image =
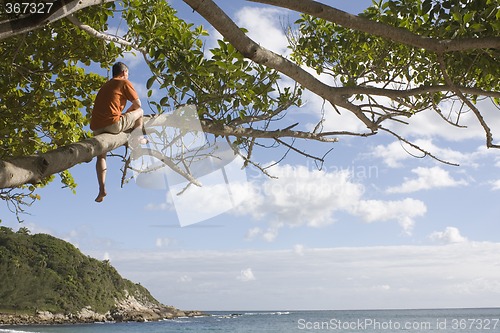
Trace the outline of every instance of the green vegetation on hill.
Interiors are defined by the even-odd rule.
[[[46,234],[40,234],[30,235],[28,229],[22,228],[15,232],[5,227],[0,227],[0,310],[31,311],[42,310],[57,313],[75,313],[88,306],[97,312],[104,313],[113,309],[117,300],[123,300],[126,296],[126,290],[137,299],[148,303],[159,304],[144,287],[122,278],[114,268],[106,261],[100,261],[89,257],[83,254],[71,244]]]

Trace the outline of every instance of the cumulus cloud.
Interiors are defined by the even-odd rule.
[[[355,213],[363,218],[367,222],[385,221],[392,220],[396,220],[407,234],[410,234],[415,223],[414,218],[422,216],[427,212],[427,207],[422,201],[410,198],[405,199],[396,201],[368,200],[361,200],[356,208]]]
[[[372,153],[372,157],[381,158],[386,165],[392,168],[403,167],[403,160],[413,159],[417,156],[423,156],[423,153],[399,141],[395,141],[387,145],[379,145],[375,147]],[[430,139],[418,139],[413,141],[414,144],[431,153],[435,156],[443,160],[453,163],[458,163],[462,165],[469,165],[476,166],[473,164],[474,158],[474,153],[464,153],[448,148],[442,148],[437,145]]]
[[[418,176],[414,179],[406,178],[404,182],[398,186],[387,188],[387,193],[408,193],[435,188],[453,187],[467,185],[467,181],[463,180],[456,180],[451,177],[448,171],[438,167],[427,168],[425,167],[417,167],[411,171]]]
[[[442,243],[450,244],[455,243],[460,243],[467,242],[467,238],[462,236],[460,233],[459,229],[458,229],[454,227],[445,227],[447,228],[443,231],[437,231],[430,234],[429,238],[434,241]]]
[[[160,237],[156,239],[155,244],[158,248],[168,247],[175,244],[176,242],[176,240],[171,238],[165,237],[167,238],[160,238]]]
[[[491,188],[493,191],[500,190],[500,179],[498,180],[497,180],[490,182]]]
[[[303,166],[279,165],[272,168],[271,173],[278,179],[266,179],[262,181],[256,181],[252,183],[252,205],[243,205],[239,207],[239,213],[248,214],[257,219],[267,218],[270,214],[278,221],[282,221],[293,226],[305,225],[317,227],[330,224],[334,222],[332,215],[334,211],[348,207],[352,205],[351,197],[359,198],[364,190],[361,185],[349,182],[349,176],[348,172],[329,173],[317,170],[311,170]]]
[[[279,18],[284,16],[283,14],[287,12],[282,9],[270,8],[244,7],[236,13],[235,22],[240,26],[248,30],[248,36],[264,47],[279,54],[285,55],[289,53],[288,45],[288,41],[286,37]]]
[[[294,253],[295,253],[301,256],[304,256],[304,252],[305,248],[304,245],[300,244],[295,244],[297,245],[294,245],[293,249]]]
[[[256,279],[251,268],[242,269],[239,276],[237,276],[237,279],[243,282],[247,282],[252,281]]]
[[[410,198],[406,198],[399,200],[377,200],[365,198],[365,189],[363,185],[354,181],[350,170],[338,170],[330,171],[311,169],[304,166],[277,165],[269,170],[278,179],[256,179],[245,184],[239,183],[231,184],[231,192],[237,196],[240,203],[232,210],[233,214],[249,216],[257,221],[266,221],[269,225],[250,228],[245,236],[248,241],[258,237],[269,242],[275,241],[283,227],[292,227],[305,226],[317,228],[329,225],[336,221],[336,215],[343,213],[359,218],[368,223],[388,221],[394,221],[400,224],[405,233],[411,233],[416,218],[423,216],[427,211],[426,206],[422,201]],[[188,198],[189,207],[182,208],[187,212],[211,209],[221,209],[220,205],[226,205],[225,210],[227,210],[227,200],[223,200],[227,193],[226,185],[217,184],[213,186],[205,186],[203,191]],[[160,240],[156,244],[160,247],[167,244]],[[191,195],[188,191],[181,196]]]
[[[442,117],[432,110],[428,110],[419,113],[406,120],[409,125],[394,122],[389,127],[405,137],[411,137],[431,139],[432,138],[442,138],[448,141],[462,141],[474,139],[483,139],[485,135],[484,131],[473,112],[463,112],[461,103],[457,103],[452,101],[448,101],[441,104],[442,109],[447,111],[447,116],[451,122],[456,122],[458,114],[461,127],[452,126],[443,121]],[[480,100],[476,105],[491,128],[499,128],[500,124],[500,120],[497,116],[498,112],[497,108],[490,99]]]
[[[238,206],[236,213],[249,215],[258,220],[265,219],[270,222],[268,229],[254,228],[250,229],[247,234],[247,240],[259,236],[268,241],[275,240],[280,229],[286,226],[294,227],[298,226],[321,227],[334,223],[336,213],[343,212],[360,218],[366,222],[389,221],[396,221],[402,226],[405,232],[410,232],[416,218],[422,216],[426,213],[426,207],[423,202],[409,198],[391,201],[377,200],[369,200],[364,198],[364,185],[352,181],[350,172],[346,170],[329,171],[311,170],[304,166],[278,165],[271,168],[271,173],[279,178],[252,183],[252,194],[248,195],[249,203]]]

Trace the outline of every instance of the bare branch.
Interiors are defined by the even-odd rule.
[[[276,141],[281,144],[298,153],[304,156],[320,162],[323,163],[324,163],[324,159],[313,155],[309,154],[302,150],[300,150],[294,147],[293,143],[291,144],[289,144],[278,138],[275,138]]]
[[[288,137],[313,140],[324,142],[337,142],[339,138],[334,138],[326,136],[322,133],[315,133],[300,131],[295,131],[290,129],[266,130],[262,130],[245,127],[238,127],[215,123],[207,120],[202,120],[201,122],[203,130],[208,133],[223,136],[245,137],[260,138],[269,138],[273,139],[279,137]]]
[[[466,105],[470,108],[478,120],[480,124],[483,128],[485,132],[486,136],[486,144],[488,148],[500,148],[500,145],[493,144],[493,138],[491,130],[485,120],[481,113],[473,103],[469,99],[465,97],[462,91],[458,87],[454,87],[453,83],[447,72],[446,67],[442,54],[438,55],[438,61],[444,78],[448,85],[453,86],[453,90],[462,101]]]
[[[161,153],[155,150],[147,148],[134,148],[134,156],[142,156],[146,155],[151,156],[156,158],[162,162],[167,166],[177,173],[182,176],[191,183],[197,186],[201,186],[201,183],[195,178],[191,174],[189,170],[182,170],[173,160]],[[143,172],[149,172],[147,171],[140,171]]]
[[[139,51],[144,54],[146,51],[142,48],[141,48],[130,42],[118,36],[113,35],[105,33],[98,31],[90,26],[82,23],[75,15],[70,15],[66,18],[72,23],[81,29],[85,31],[91,35],[97,38],[102,39],[109,42],[113,42],[124,46],[132,48]]]
[[[428,156],[442,163],[453,166],[458,166],[459,164],[443,160],[434,155],[428,151],[413,143],[394,132],[386,128],[382,127],[380,127],[380,129],[389,133],[396,137],[399,140],[407,144],[413,148],[423,153],[425,155],[421,158]],[[416,156],[414,155],[412,154],[412,156]]]

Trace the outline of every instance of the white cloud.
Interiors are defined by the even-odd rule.
[[[364,186],[351,180],[351,173],[347,170],[325,171],[311,170],[303,166],[277,165],[270,169],[271,174],[275,175],[278,179],[265,179],[264,181],[252,183],[252,194],[241,194],[245,197],[252,198],[243,205],[237,207],[236,213],[249,215],[258,220],[266,219],[270,224],[268,229],[252,228],[247,234],[247,240],[259,236],[268,241],[275,240],[280,229],[286,226],[295,227],[299,226],[320,227],[335,223],[335,214],[342,212],[358,217],[367,222],[388,221],[394,220],[402,226],[405,232],[410,232],[416,218],[422,216],[426,213],[426,207],[424,203],[418,200],[407,198],[400,200],[389,201],[379,200],[368,200],[364,198]]]
[[[372,155],[374,157],[383,159],[384,163],[391,168],[403,167],[402,161],[410,159],[415,159],[415,157],[422,157],[425,155],[416,149],[411,147],[407,144],[399,141],[395,141],[387,145],[379,145],[374,148]],[[424,139],[418,139],[413,141],[415,145],[427,151],[442,160],[453,163],[457,163],[463,165],[470,165],[474,166],[473,162],[474,160],[474,153],[464,153],[448,148],[442,148],[436,145],[432,140]]]
[[[437,231],[430,234],[429,238],[434,241],[448,244],[457,243],[462,243],[467,241],[467,238],[463,237],[460,233],[459,229],[458,229],[454,227],[446,227],[445,231],[439,232]]]
[[[491,189],[495,191],[498,190],[500,190],[500,179],[496,180],[491,182],[490,183],[492,187]]]
[[[262,46],[279,54],[285,55],[291,51],[287,48],[288,42],[280,22],[279,18],[284,16],[282,15],[287,12],[282,9],[249,7],[244,7],[235,14],[236,19],[235,20],[238,25],[247,29],[249,37],[251,38]]]
[[[399,223],[405,232],[409,234],[414,226],[414,218],[422,216],[426,213],[427,209],[425,204],[421,201],[415,199],[408,198],[396,201],[364,200],[360,201],[356,209],[356,213],[362,217],[367,222],[395,220]]]
[[[245,239],[247,240],[251,240],[258,236],[262,234],[262,232],[261,228],[257,227],[255,227],[250,229],[249,229],[246,234]]]
[[[158,248],[168,247],[172,245],[176,244],[176,240],[168,237],[162,238],[160,238],[160,237],[156,239],[155,244]]]
[[[295,253],[301,256],[303,256],[304,255],[304,251],[305,249],[304,245],[300,244],[296,244],[295,246],[294,244],[293,250]]]
[[[185,283],[193,282],[192,281],[192,277],[191,277],[188,275],[183,275],[179,277],[178,282]]]
[[[271,309],[333,309],[471,307],[487,307],[498,306],[500,266],[500,243],[483,243],[464,242],[452,244],[429,246],[404,246],[348,248],[301,248],[302,255],[297,255],[295,249],[256,251],[252,250],[214,251],[168,251],[122,252],[112,253],[114,265],[122,275],[145,286],[163,303],[186,309],[223,310],[266,308]],[[259,283],[248,283],[241,287],[242,281]]]
[[[149,211],[166,210],[173,210],[173,206],[166,202],[155,204],[157,203],[150,203],[145,206],[145,210]]]
[[[256,279],[251,268],[247,268],[243,270],[242,269],[239,276],[237,276],[237,279],[243,282],[246,282],[253,281]]]
[[[387,189],[387,193],[408,193],[435,188],[453,187],[467,185],[467,181],[463,180],[456,180],[451,177],[448,171],[438,167],[427,168],[425,167],[417,167],[411,171],[418,176],[414,179],[405,178],[405,181],[399,186],[391,187]]]
[[[415,115],[408,119],[404,119],[410,124],[406,125],[395,122],[389,127],[405,137],[424,138],[430,139],[433,138],[442,138],[449,141],[462,141],[474,139],[483,139],[485,136],[484,130],[480,125],[474,113],[470,111],[460,113],[460,123],[462,128],[446,123],[437,113],[432,110],[426,110]],[[486,99],[479,101],[476,105],[489,125],[491,129],[500,128],[500,120],[497,115],[499,111],[492,101]],[[449,117],[452,122],[456,122],[459,111],[465,111],[459,103],[449,101],[441,105],[443,112],[446,112],[445,116]],[[495,129],[493,133],[495,137]]]

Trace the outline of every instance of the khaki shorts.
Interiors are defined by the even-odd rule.
[[[121,115],[119,121],[103,128],[98,129],[93,131],[94,135],[105,133],[117,134],[131,129],[133,128],[136,121],[138,118],[137,113],[132,111]]]

